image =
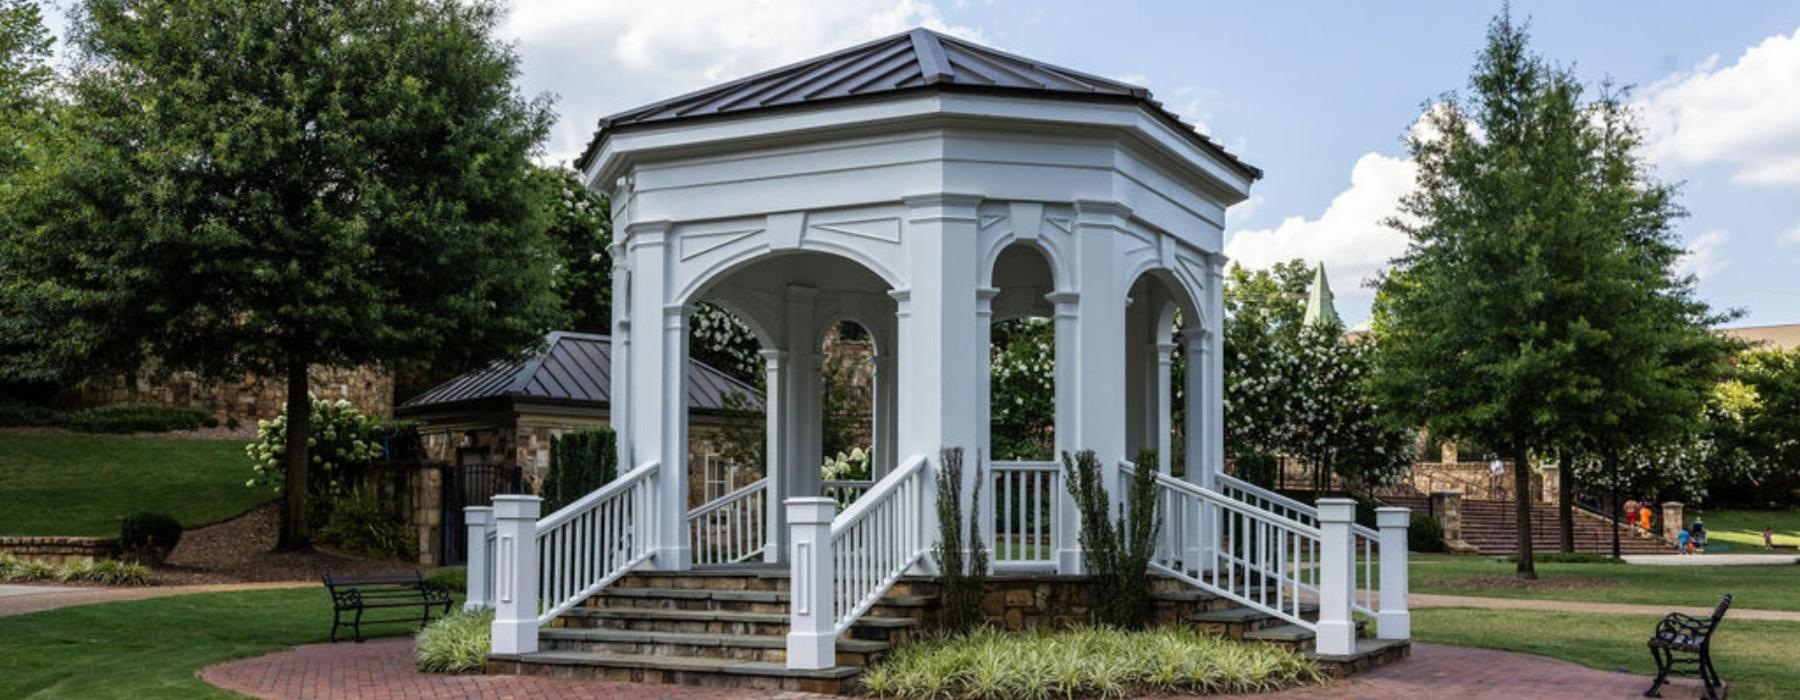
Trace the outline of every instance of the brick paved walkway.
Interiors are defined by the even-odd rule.
[[[410,639],[388,639],[361,644],[309,645],[269,655],[211,666],[199,672],[202,679],[216,686],[262,698],[281,699],[377,698],[396,700],[466,698],[550,699],[555,698],[660,698],[677,699],[769,697],[818,700],[825,696],[618,683],[539,677],[422,675],[413,669]],[[1648,687],[1648,678],[1629,674],[1600,671],[1542,657],[1461,647],[1415,644],[1411,659],[1324,687],[1307,687],[1256,698],[1379,698],[1383,700],[1513,698],[1592,700],[1636,698]],[[1663,690],[1667,698],[1699,697],[1692,681]]]

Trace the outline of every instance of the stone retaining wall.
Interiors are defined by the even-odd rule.
[[[283,380],[246,374],[238,381],[205,381],[191,373],[179,372],[155,380],[151,371],[133,378],[122,376],[89,381],[71,390],[58,403],[74,409],[125,403],[136,403],[196,409],[211,413],[223,423],[233,419],[244,425],[253,426],[259,421],[281,415],[285,409],[286,386]],[[392,417],[394,404],[394,379],[392,373],[376,365],[348,369],[314,366],[308,371],[313,397],[326,400],[346,400],[366,415],[384,418]]]
[[[43,536],[0,536],[0,553],[5,553],[24,561],[32,561],[54,566],[75,562],[92,562],[99,559],[116,559],[119,553],[118,540],[106,538]]]

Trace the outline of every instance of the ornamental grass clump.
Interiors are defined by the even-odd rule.
[[[432,622],[417,634],[415,656],[418,669],[423,672],[436,673],[459,673],[483,670],[490,647],[490,630],[495,614],[490,610],[473,612],[459,611]]]
[[[1311,660],[1274,645],[1237,642],[1206,636],[1175,626],[1134,632],[1106,627],[1080,627],[1071,629],[1006,632],[986,627],[964,635],[931,638],[900,648],[864,674],[863,687],[875,696],[908,699],[958,698],[972,700],[1009,698],[1094,697],[1117,698],[1141,694],[1255,693],[1324,682],[1325,677]]]

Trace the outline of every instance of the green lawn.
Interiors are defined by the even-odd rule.
[[[1730,553],[1756,553],[1769,551],[1764,548],[1762,533],[1765,527],[1772,528],[1776,544],[1800,545],[1800,510],[1705,510],[1698,513],[1702,518],[1707,530],[1709,544],[1728,544]]]
[[[201,667],[228,660],[264,654],[296,645],[326,641],[330,630],[331,613],[328,597],[320,587],[207,594],[85,606],[0,618],[0,698],[124,698],[135,700],[238,697],[200,681],[195,674]],[[411,633],[410,625],[391,624],[364,628],[372,636]]]
[[[1595,602],[1673,605],[1711,608],[1723,593],[1733,593],[1735,606],[1752,609],[1800,610],[1800,566],[1777,566],[1687,567],[1634,565],[1618,563],[1537,563],[1541,584],[1531,589],[1513,588],[1493,579],[1510,579],[1515,564],[1482,557],[1455,557],[1444,555],[1415,555],[1411,560],[1410,588],[1414,593],[1422,593]],[[1611,585],[1564,587],[1582,581]],[[1488,584],[1470,586],[1472,580]]]
[[[1445,608],[1413,611],[1413,633],[1417,641],[1509,650],[1552,657],[1607,671],[1622,669],[1649,678],[1655,667],[1644,644],[1654,629],[1659,616],[1616,616],[1599,614]],[[1791,698],[1800,693],[1800,663],[1796,663],[1795,650],[1800,641],[1800,623],[1736,620],[1727,617],[1714,641],[1713,654],[1721,675],[1731,686],[1731,698],[1742,700]]]
[[[137,510],[163,511],[189,527],[215,522],[243,512],[273,497],[266,489],[254,489],[244,486],[251,473],[242,442],[97,436],[0,434],[0,523],[0,535],[117,536],[120,517]]]

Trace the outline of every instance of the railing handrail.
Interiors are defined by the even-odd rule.
[[[596,490],[568,504],[549,515],[539,519],[536,527],[539,532],[563,524],[572,518],[628,488],[637,481],[648,477],[656,472],[660,465],[660,461],[651,461],[643,464]]]
[[[820,482],[822,487],[845,486],[855,487],[857,486],[870,487],[876,482],[872,479],[824,479]]]
[[[1005,470],[1010,471],[1061,471],[1061,463],[1054,461],[997,461],[992,462],[992,470],[997,471]]]
[[[1269,501],[1274,504],[1308,515],[1312,518],[1315,525],[1318,521],[1318,512],[1316,507],[1241,479],[1223,473],[1215,475],[1220,483]],[[1379,534],[1375,529],[1358,523],[1351,523],[1351,529],[1358,536],[1379,540]]]
[[[1267,519],[1272,518],[1280,518],[1291,521],[1291,525],[1283,524],[1285,528],[1316,538],[1322,535],[1316,524],[1309,524],[1288,518],[1283,518],[1278,514],[1243,502],[1160,472],[1156,476],[1157,483],[1199,499],[1207,500],[1223,508],[1255,517]],[[1121,469],[1133,473],[1136,468],[1128,462],[1121,462]]]
[[[832,533],[834,538],[844,530],[854,525],[866,516],[875,504],[883,500],[912,474],[924,468],[927,463],[926,455],[920,454],[911,458],[901,466],[888,474],[868,488],[863,495],[837,515],[832,521]]]
[[[689,524],[699,517],[708,513],[722,508],[755,492],[763,489],[767,486],[768,478],[763,477],[689,511],[686,519]]]

